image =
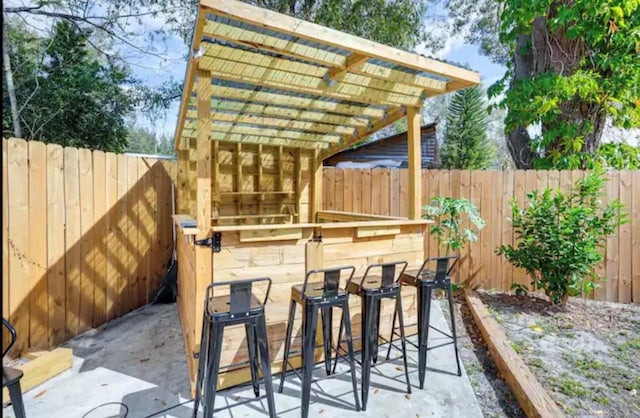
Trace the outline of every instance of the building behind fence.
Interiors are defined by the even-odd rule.
[[[148,303],[166,270],[172,251],[171,187],[176,167],[176,162],[145,157],[129,156],[14,139],[3,139],[2,231],[3,247],[3,315],[15,325],[19,337],[17,350],[48,348]],[[456,279],[489,289],[508,290],[513,282],[528,284],[528,277],[494,252],[500,244],[513,242],[513,231],[508,221],[510,200],[515,197],[523,203],[527,191],[548,186],[568,190],[584,173],[579,171],[495,171],[423,170],[423,205],[436,196],[467,197],[475,203],[487,223],[478,240],[463,251]],[[604,260],[597,271],[609,279],[591,297],[600,300],[640,303],[640,171],[610,172],[606,190],[607,198],[619,198],[628,208],[632,222],[620,227],[618,234],[607,241]],[[408,172],[402,169],[366,169],[360,170],[324,168],[324,209],[401,216],[408,215]],[[426,254],[433,256],[444,253],[431,237],[425,237]]]

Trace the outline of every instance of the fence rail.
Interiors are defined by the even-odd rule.
[[[16,353],[28,348],[48,348],[147,303],[164,275],[172,252],[171,187],[175,163],[170,161],[114,154],[17,139],[3,139],[2,231],[3,243],[3,317],[9,318],[17,330],[18,338]]]
[[[513,231],[508,220],[510,213],[509,201],[515,197],[522,204],[528,191],[548,187],[569,190],[575,181],[585,175],[583,171],[540,171],[526,170],[498,171],[422,170],[422,204],[427,205],[435,195],[469,199],[477,206],[487,225],[480,233],[478,241],[463,250],[460,263],[454,279],[459,282],[468,282],[486,289],[509,290],[513,282],[529,285],[528,277],[523,270],[515,268],[502,257],[495,254],[496,248],[503,243],[513,243]],[[640,302],[640,171],[613,171],[608,173],[609,180],[606,185],[606,199],[619,198],[628,210],[631,223],[620,226],[617,234],[607,240],[603,261],[597,267],[597,272],[608,279],[590,297],[599,300],[622,302]],[[396,216],[408,216],[408,171],[403,169],[346,169],[324,168],[324,196],[323,209],[328,210],[347,211]],[[425,252],[431,256],[443,255],[443,251],[432,237],[425,238]]]

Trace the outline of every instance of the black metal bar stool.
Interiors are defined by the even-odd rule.
[[[279,392],[282,393],[290,355],[295,353],[291,352],[291,340],[296,308],[297,303],[301,305],[303,310],[302,329],[302,418],[307,418],[309,413],[310,392],[314,362],[314,356],[318,314],[318,310],[322,310],[323,326],[323,346],[325,354],[325,367],[327,375],[331,375],[331,358],[332,350],[336,352],[336,364],[340,356],[337,347],[332,347],[331,329],[332,325],[332,309],[336,307],[342,309],[342,319],[344,323],[348,349],[348,356],[355,399],[356,411],[360,411],[360,404],[357,392],[357,388],[348,299],[348,294],[340,288],[340,278],[344,272],[350,272],[347,282],[351,280],[355,271],[353,265],[319,270],[312,270],[306,273],[304,284],[292,286],[290,306],[286,334],[284,357]],[[323,275],[323,282],[309,282],[309,278],[316,275]]]
[[[196,385],[196,393],[193,417],[196,418],[200,400],[204,406],[204,417],[209,418],[213,417],[214,405],[223,339],[223,331],[225,326],[240,324],[245,324],[246,335],[249,352],[249,362],[253,387],[255,395],[259,397],[258,351],[262,370],[270,418],[276,417],[265,314],[265,304],[268,299],[271,286],[271,278],[257,278],[227,282],[213,283],[207,287],[204,309],[202,336],[200,348],[198,375]],[[267,289],[263,302],[259,300],[252,291],[253,285],[259,282],[268,282]],[[212,296],[213,288],[222,286],[229,286],[229,294],[222,296]],[[247,363],[246,362],[224,366],[229,367]]]
[[[20,380],[23,376],[22,370],[3,366],[2,371],[2,388],[8,387],[10,399],[16,418],[25,418],[26,416],[23,401]],[[3,318],[3,326],[7,328],[11,335],[11,341],[7,347],[3,350],[2,354],[3,358],[15,343],[17,338],[17,334],[15,329],[7,320]]]
[[[362,327],[362,381],[361,385],[362,397],[362,409],[366,411],[370,381],[370,374],[371,364],[377,363],[377,357],[380,321],[380,307],[382,299],[396,299],[394,317],[398,315],[400,319],[401,342],[407,388],[407,393],[411,393],[411,389],[408,371],[404,330],[404,326],[401,296],[401,288],[399,280],[407,266],[406,261],[373,264],[368,266],[364,275],[359,282],[350,280],[347,285],[347,292],[361,297]],[[369,274],[373,271],[377,271],[381,269],[381,275]],[[342,329],[341,322],[338,343],[341,339]],[[398,267],[401,267],[397,275]]]
[[[453,300],[450,273],[459,258],[458,256],[447,256],[445,257],[435,257],[427,258],[418,270],[405,271],[400,280],[402,284],[417,287],[419,305],[418,312],[418,364],[420,389],[424,389],[424,382],[426,374],[427,360],[427,350],[444,346],[453,343],[457,366],[457,375],[461,377],[461,369],[457,344],[455,321],[453,309]],[[440,289],[447,292],[449,305],[452,336],[430,325],[430,314],[432,294],[434,289]],[[429,328],[431,328],[452,340],[432,347],[428,347]],[[436,270],[427,270],[427,264],[436,261]],[[395,334],[395,315],[392,327],[392,339]],[[451,259],[453,263],[449,266]]]

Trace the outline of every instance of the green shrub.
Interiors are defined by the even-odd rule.
[[[474,228],[479,231],[484,227],[485,223],[474,204],[467,199],[458,199],[447,197],[435,197],[429,206],[424,206],[423,209],[426,213],[424,217],[435,221],[434,225],[430,228],[430,234],[436,236],[441,246],[446,249],[447,254],[451,250],[455,251],[464,247],[466,243],[477,241],[477,234]],[[461,228],[464,214],[470,222],[470,228]]]
[[[590,292],[597,286],[596,281],[603,279],[595,273],[594,266],[603,259],[599,249],[605,244],[608,236],[613,235],[620,224],[627,222],[624,207],[617,199],[604,206],[601,200],[603,194],[602,190],[605,180],[603,172],[593,172],[575,183],[570,192],[564,193],[558,190],[553,192],[548,188],[541,192],[536,190],[527,194],[528,205],[522,210],[515,199],[511,201],[512,222],[517,242],[516,246],[502,244],[496,252],[503,255],[516,267],[525,269],[532,279],[531,284],[544,291],[553,304],[565,304],[568,297]]]

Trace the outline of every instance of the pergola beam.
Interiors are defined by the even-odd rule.
[[[309,149],[326,150],[330,145],[329,143],[317,141],[294,140],[285,138],[278,138],[256,135],[246,135],[233,133],[215,132],[211,132],[211,141],[219,141],[235,143],[260,144],[267,146],[281,146],[289,148],[298,148]],[[194,131],[189,131],[184,133],[181,138],[189,142],[197,137]]]
[[[417,95],[411,95],[398,92],[393,92],[360,85],[346,83],[338,81],[333,87],[328,87],[323,77],[318,77],[253,65],[247,62],[225,61],[209,56],[205,56],[200,59],[200,67],[210,71],[213,78],[274,88],[342,100],[347,100],[367,104],[379,104],[391,106],[409,105],[418,107],[422,107],[422,98]]]
[[[367,61],[369,57],[365,55],[355,53],[347,57],[346,63],[344,67],[332,67],[329,71],[327,75],[330,81],[334,81],[337,79],[342,77],[355,68],[360,65]]]
[[[271,128],[271,127],[306,131],[324,133],[330,133],[340,135],[351,135],[355,132],[355,128],[336,125],[331,125],[314,122],[301,121],[293,119],[274,118],[266,116],[255,115],[229,111],[219,112],[213,111],[210,116],[213,121],[220,122],[239,123]],[[187,119],[196,117],[196,112],[192,111],[187,111]]]
[[[257,126],[245,125],[241,125],[230,123],[212,123],[211,132],[234,133],[246,135],[256,135],[268,137],[281,138],[306,141],[316,141],[330,143],[338,143],[342,140],[342,136],[330,134],[322,134],[291,130],[272,128],[266,128]],[[190,121],[185,124],[185,132],[196,129],[196,122]]]
[[[237,87],[230,87],[215,85],[213,92],[213,97],[223,99],[227,98],[282,106],[295,107],[330,112],[344,115],[377,118],[383,117],[385,113],[384,109],[376,107],[358,104],[347,104],[325,99],[321,97],[316,97],[310,98],[286,94],[289,92],[284,91],[280,93],[268,92]]]

